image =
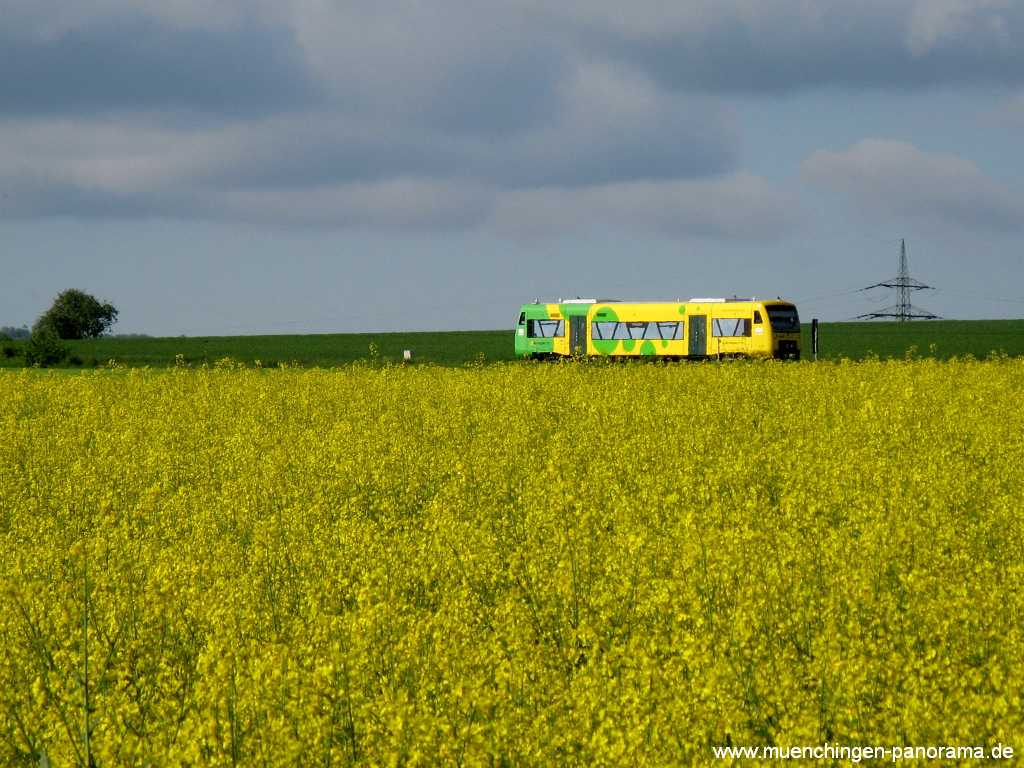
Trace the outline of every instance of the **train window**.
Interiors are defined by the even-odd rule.
[[[518,324],[519,325],[523,325],[525,321],[525,312],[521,312],[519,317]]]
[[[659,321],[657,323],[659,338],[665,340],[679,340],[683,338],[683,327],[684,323],[680,321]]]
[[[749,318],[714,318],[712,322],[712,335],[716,337],[738,337],[751,335],[751,322]]]
[[[527,326],[527,336],[534,338],[547,338],[560,337],[564,336],[564,320],[529,320]]]
[[[628,324],[623,322],[594,322],[592,325],[592,338],[599,340],[628,340],[632,338],[629,333]]]
[[[754,312],[754,316],[753,320],[754,324],[762,324],[762,317],[760,311],[756,310]]]
[[[684,323],[680,321],[644,321],[612,322],[592,322],[592,338],[596,340],[679,340],[683,338]]]
[[[774,331],[783,332],[799,332],[800,328],[800,324],[798,314],[796,308],[792,306],[781,305],[777,306],[772,305],[768,309],[769,320]]]
[[[656,321],[649,323],[644,338],[651,340],[677,340],[682,338],[682,332],[681,323],[677,321]]]

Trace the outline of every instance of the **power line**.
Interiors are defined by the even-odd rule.
[[[866,290],[862,288],[853,288],[837,292],[811,297],[796,299],[795,302],[801,304],[809,304],[816,301],[843,297],[853,295]]]
[[[951,291],[943,289],[936,289],[937,293],[944,293],[953,296],[979,301],[986,301],[1002,303],[1019,304],[1024,304],[1024,298],[1002,298],[978,294],[966,293],[958,291]]]

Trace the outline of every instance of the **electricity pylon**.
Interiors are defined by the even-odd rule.
[[[901,240],[898,276],[894,279],[869,286],[861,290],[868,290],[879,287],[892,288],[897,289],[897,304],[886,307],[878,311],[857,316],[857,319],[895,318],[899,321],[909,321],[915,319],[941,319],[938,315],[910,303],[910,292],[935,288],[910,277],[906,252],[905,240]]]

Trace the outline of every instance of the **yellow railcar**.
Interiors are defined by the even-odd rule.
[[[537,303],[521,305],[515,338],[515,353],[521,357],[585,355],[622,357],[655,356],[671,358],[748,357],[800,359],[800,322],[796,305],[782,299],[772,300],[709,298],[694,298],[687,301],[637,302],[591,299],[576,299],[550,303]]]

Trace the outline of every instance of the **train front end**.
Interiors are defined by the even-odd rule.
[[[765,309],[767,313],[772,336],[772,356],[777,359],[799,360],[801,352],[801,329],[799,315],[797,309],[793,304],[781,301],[775,302],[765,302]]]

